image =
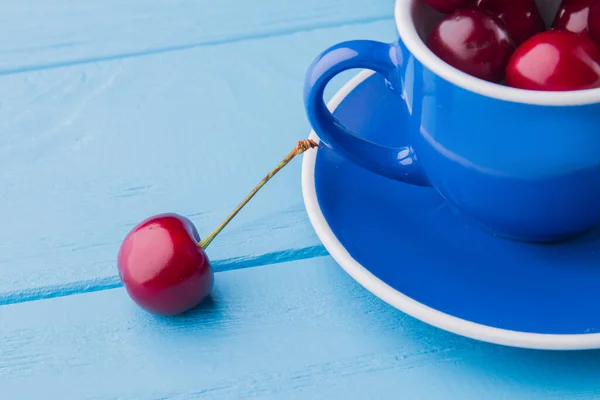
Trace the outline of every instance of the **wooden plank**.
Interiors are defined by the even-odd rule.
[[[386,0],[366,0],[351,6],[344,0],[311,0],[295,1],[263,0],[259,3],[230,0],[85,0],[29,0],[25,1],[4,2],[0,7],[1,13],[0,36],[8,39],[0,42],[0,74],[9,74],[76,64],[143,56],[253,38],[259,38],[311,29],[391,18],[393,11],[393,3]]]
[[[336,42],[357,37],[390,40],[395,33],[391,20],[271,37],[261,40],[238,42],[172,53],[61,68],[0,77],[0,221],[0,304],[4,304],[118,286],[115,261],[120,242],[130,228],[146,217],[160,212],[176,212],[189,216],[203,236],[213,229],[268,171],[272,169],[309,130],[302,103],[302,85],[306,67],[319,51]],[[219,270],[265,264],[325,254],[305,215],[300,186],[300,160],[295,160],[264,188],[210,247],[209,255]],[[331,84],[329,96],[344,82],[341,78]]]
[[[419,399],[593,399],[600,395],[600,359],[597,352],[549,352],[520,350],[482,343],[437,330],[402,314],[374,297],[353,281],[328,256],[304,261],[218,273],[212,301],[184,316],[173,318],[158,318],[145,313],[132,304],[122,288],[0,307],[0,384],[4,399],[192,399],[330,399],[334,398]]]

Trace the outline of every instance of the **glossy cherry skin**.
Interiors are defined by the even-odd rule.
[[[481,10],[474,8],[467,8],[458,10],[448,15],[437,24],[428,37],[426,43],[430,50],[445,62],[462,71],[475,77],[489,81],[497,82],[503,79],[505,68],[511,55],[516,48],[507,31],[495,17]]]
[[[562,0],[562,1],[553,21],[552,28],[558,30],[570,31],[574,33],[588,35],[588,20],[590,8],[594,0]]]
[[[595,41],[598,46],[600,46],[600,0],[594,0],[590,9],[588,19],[588,24],[589,34],[591,38]]]
[[[209,293],[213,286],[214,278],[209,259],[203,249],[198,246],[200,238],[194,225],[188,218],[175,214],[159,214],[143,221],[129,232],[122,243],[118,255],[118,269],[121,280],[130,297],[143,309],[153,314],[169,316],[183,313],[198,305]]]
[[[538,33],[546,30],[545,23],[534,0],[477,0],[475,7],[486,11],[501,20],[504,24],[516,47],[529,38]]]
[[[429,6],[438,11],[444,13],[449,13],[466,6],[473,2],[475,0],[424,0]]]
[[[522,89],[546,91],[567,91],[589,89],[600,87],[600,50],[590,38],[565,31],[550,30],[536,35],[525,42],[514,52],[507,67],[506,76],[506,81],[509,86]]]

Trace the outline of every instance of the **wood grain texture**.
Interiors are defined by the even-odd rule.
[[[395,31],[391,20],[235,42],[149,56],[78,65],[0,77],[0,220],[0,305],[113,287],[119,285],[115,264],[117,250],[126,232],[142,219],[160,212],[178,212],[191,218],[202,236],[214,228],[268,171],[274,167],[309,130],[302,103],[302,86],[306,67],[317,53],[336,42],[353,38],[392,39]],[[306,217],[300,189],[300,160],[294,160],[255,197],[208,249],[218,271],[325,255]],[[344,82],[341,78],[331,84],[329,96]]]
[[[79,399],[319,399],[504,399],[591,399],[600,397],[600,357],[598,352],[549,352],[520,350],[482,343],[437,330],[402,314],[374,297],[353,281],[328,256],[304,261],[218,273],[213,299],[187,315],[175,318],[156,318],[141,311],[130,301],[122,288],[0,307],[0,386],[5,400],[44,398]]]
[[[28,0],[2,3],[1,7],[0,37],[11,38],[0,43],[0,74],[11,74],[85,63],[144,56],[254,38],[258,38],[351,23],[366,22],[390,18],[393,13],[393,3],[388,0],[362,0],[360,7],[348,7],[345,0],[310,0],[296,1],[262,0],[258,2],[242,2],[234,0],[145,0]]]

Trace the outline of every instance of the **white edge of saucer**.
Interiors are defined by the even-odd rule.
[[[317,154],[318,150],[306,152],[303,156],[302,167],[302,190],[305,206],[311,223],[323,245],[336,262],[354,279],[369,291],[390,305],[415,318],[443,330],[474,339],[486,342],[515,347],[550,350],[579,350],[600,348],[600,333],[586,334],[542,334],[514,331],[496,328],[472,322],[444,313],[418,302],[394,289],[372,274],[352,257],[336,237],[329,226],[320,209],[316,193],[314,173]],[[368,70],[363,70],[345,84],[332,98],[327,105],[330,111],[335,110],[347,95],[362,82],[375,72]],[[313,129],[308,137],[318,142],[320,141]]]

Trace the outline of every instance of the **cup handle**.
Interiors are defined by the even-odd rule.
[[[323,144],[332,149],[351,161],[376,173],[393,179],[420,186],[430,186],[418,165],[411,146],[397,147],[390,147],[371,142],[359,137],[341,124],[328,109],[323,99],[324,91],[331,78],[344,71],[356,68],[370,69],[380,74],[389,81],[397,69],[396,62],[393,57],[395,50],[393,46],[389,44],[370,40],[353,40],[334,45],[317,56],[307,70],[304,85],[304,103],[309,122]]]

